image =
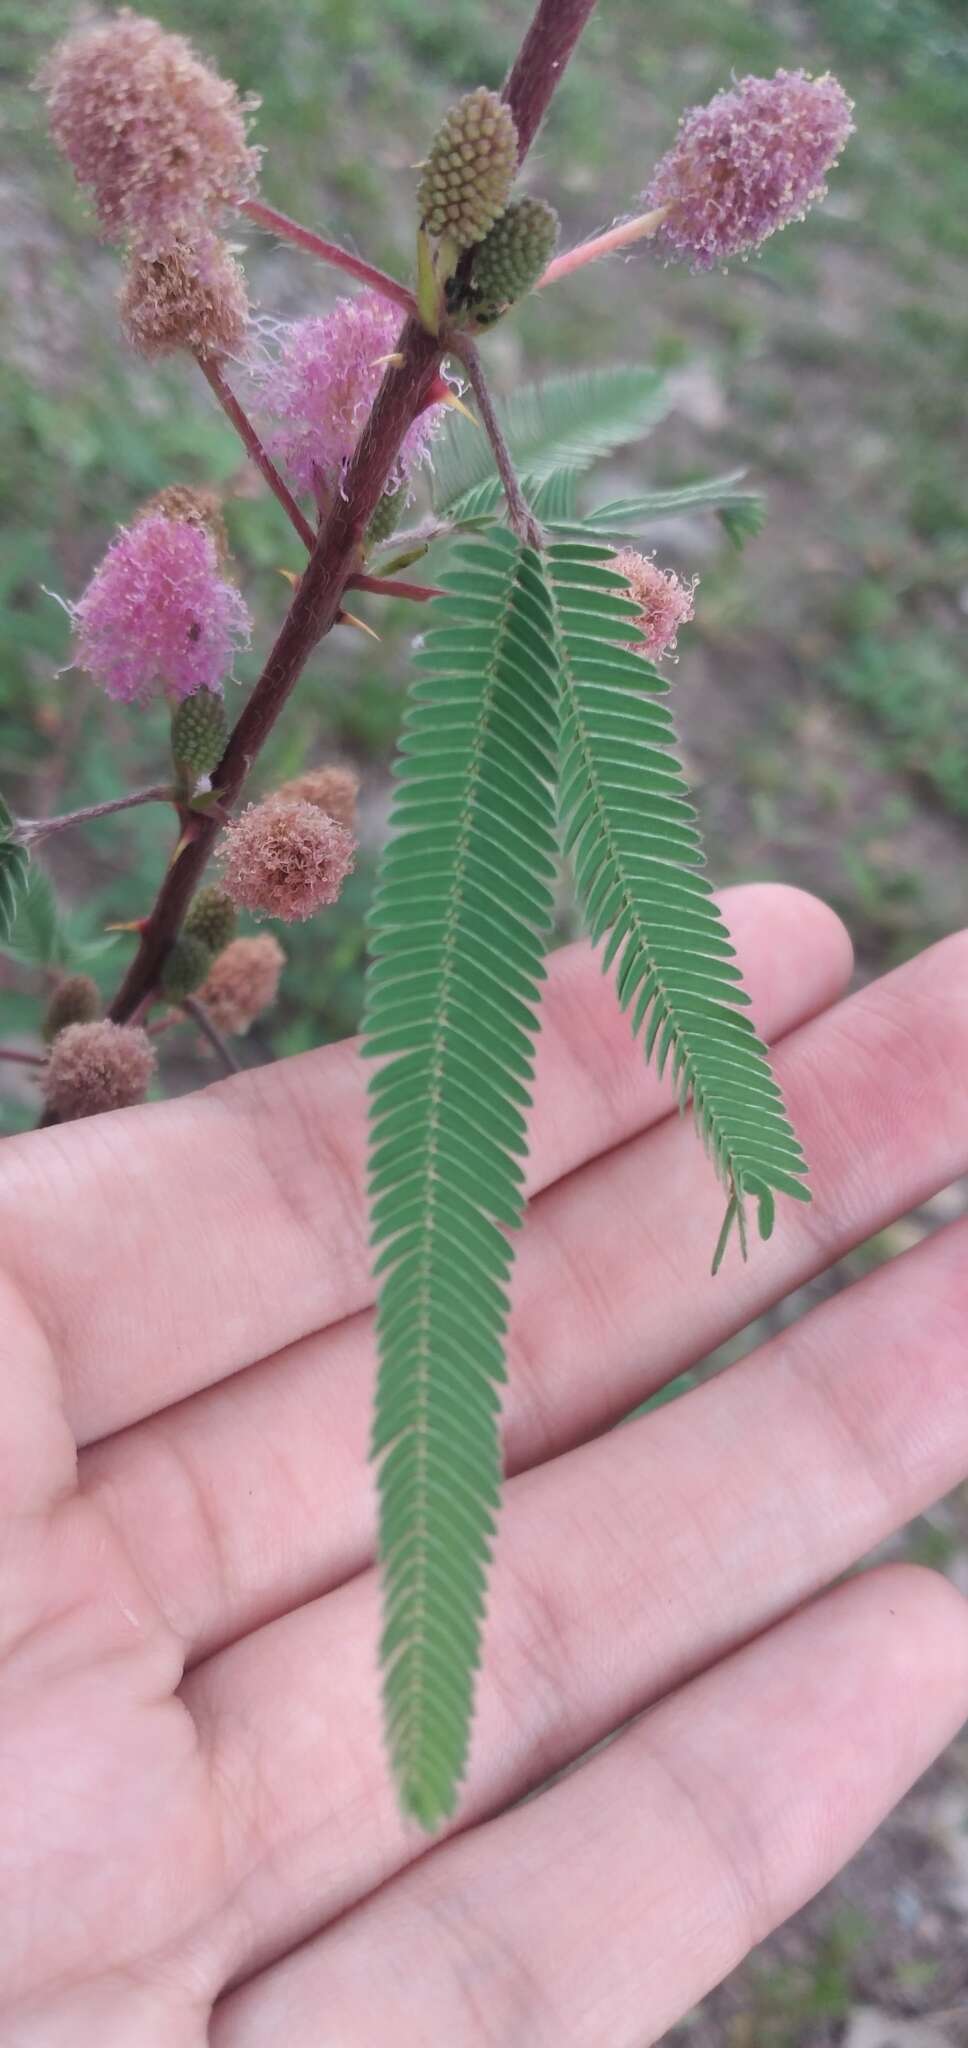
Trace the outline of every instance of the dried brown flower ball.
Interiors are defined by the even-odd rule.
[[[216,234],[206,231],[194,235],[178,234],[165,248],[145,253],[135,244],[128,258],[119,298],[122,331],[132,347],[150,360],[185,348],[203,357],[237,352],[244,339],[250,313],[244,273],[228,247]]]
[[[103,1021],[71,1024],[59,1032],[52,1045],[41,1080],[46,1109],[63,1122],[142,1102],[155,1071],[155,1054],[147,1035],[138,1027]]]
[[[353,769],[336,765],[329,765],[307,771],[283,784],[278,795],[309,802],[349,830],[355,830],[359,787],[359,778]]]
[[[356,842],[352,833],[306,800],[277,794],[256,805],[249,805],[224,832],[217,856],[222,865],[224,889],[238,907],[291,922],[305,920],[317,909],[335,903],[354,864]]]
[[[270,933],[233,940],[216,959],[198,995],[217,1027],[230,1034],[242,1034],[275,1002],[285,955],[277,939]]]
[[[216,491],[202,487],[174,484],[163,488],[146,501],[138,518],[146,517],[155,512],[162,512],[168,519],[184,521],[208,531],[214,543],[220,566],[224,566],[229,552],[228,534],[221,508],[221,499]]]

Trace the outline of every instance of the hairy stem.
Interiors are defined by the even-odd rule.
[[[450,342],[451,351],[457,355],[466,369],[491,446],[507,502],[509,523],[520,538],[533,548],[540,549],[543,537],[540,526],[523,496],[493,405],[478,352],[474,343],[465,334],[457,334]]]
[[[226,809],[236,801],[247,775],[316,646],[337,621],[346,584],[359,571],[366,532],[408,429],[429,401],[442,359],[441,342],[427,334],[414,314],[409,315],[386,373],[343,483],[323,521],[287,615],[259,679],[234,728],[212,780]],[[217,820],[193,813],[143,929],[137,951],[111,1007],[111,1018],[124,1022],[153,994],[165,959],[209,857],[218,826]],[[540,0],[520,53],[503,89],[516,121],[522,159],[539,126],[566,64],[596,0]],[[245,204],[247,216],[279,231],[280,218],[254,200]],[[398,298],[401,286],[386,295]]]
[[[535,289],[539,289],[563,279],[585,265],[614,252],[630,246],[638,241],[653,237],[668,214],[668,207],[662,206],[640,216],[618,223],[609,230],[574,247],[554,259],[540,278]]]
[[[529,150],[581,35],[598,0],[540,0],[524,40],[502,90],[502,96],[513,113],[518,135],[520,164]]]
[[[414,296],[403,284],[378,268],[355,256],[336,243],[327,240],[290,219],[284,214],[256,199],[247,199],[240,203],[240,210],[253,222],[356,278],[409,313],[415,309]]]
[[[204,1004],[197,996],[184,997],[180,1006],[218,1056],[227,1075],[242,1072],[241,1065],[230,1045],[214,1022]]]
[[[43,1066],[46,1062],[46,1055],[37,1053],[14,1047],[0,1045],[0,1060],[32,1066]]]
[[[172,789],[165,785],[156,785],[126,795],[44,819],[21,819],[16,820],[15,835],[22,844],[29,845],[46,836],[86,822],[152,802],[174,802]]]
[[[198,354],[196,359],[217,400],[238,434],[250,457],[256,464],[308,551],[312,552],[316,537],[314,530],[302,512],[244,410],[224,378],[219,362]]]

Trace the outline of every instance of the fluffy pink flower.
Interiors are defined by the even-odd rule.
[[[144,253],[167,241],[176,229],[214,222],[221,208],[246,193],[255,179],[259,153],[246,142],[246,118],[255,102],[240,102],[237,90],[197,56],[188,40],[125,8],[108,20],[78,29],[56,45],[37,82],[46,95],[52,136],[81,184],[90,188],[103,232],[114,239],[133,231]]]
[[[298,488],[311,492],[317,467],[330,484],[337,484],[343,466],[353,454],[365,419],[385,373],[379,359],[395,349],[400,327],[400,311],[376,293],[367,291],[352,298],[341,298],[327,316],[311,316],[279,329],[277,355],[254,370],[263,409],[278,424],[268,445]],[[428,456],[429,446],[445,409],[433,404],[412,424],[402,444],[391,489],[404,484],[416,466]]]
[[[670,210],[656,237],[657,246],[670,256],[691,258],[694,269],[708,269],[732,256],[747,254],[825,195],[825,175],[836,161],[853,130],[852,103],[835,77],[779,70],[771,80],[747,76],[730,89],[718,92],[708,105],[687,110],[681,118],[677,140],[658,165],[643,200],[648,208],[666,207]]]
[[[124,701],[145,701],[157,684],[169,695],[183,699],[201,688],[219,691],[237,645],[247,642],[250,628],[249,613],[238,591],[219,575],[215,543],[206,527],[154,510],[116,536],[72,614],[75,631],[75,664],[89,672],[111,697]]]
[[[655,663],[675,649],[679,628],[694,616],[694,584],[686,585],[672,572],[664,572],[648,557],[626,547],[613,557],[611,566],[623,576],[628,585],[630,595],[640,608],[640,616],[636,622],[642,637],[629,645]]]
[[[224,891],[238,907],[280,918],[287,922],[304,920],[319,908],[335,903],[353,866],[357,841],[351,832],[308,800],[277,794],[256,805],[250,805],[226,828],[216,855],[222,865]]]

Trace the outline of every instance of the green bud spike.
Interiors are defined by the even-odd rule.
[[[94,1022],[100,1017],[102,1008],[100,993],[96,984],[89,975],[79,974],[68,977],[57,986],[50,997],[42,1024],[42,1036],[48,1045],[68,1024]]]
[[[517,131],[510,110],[494,91],[481,87],[463,97],[448,113],[431,147],[417,194],[422,219],[431,235],[449,238],[459,250],[481,242],[505,208],[517,167]]]
[[[200,937],[183,931],[175,940],[165,960],[160,979],[161,992],[171,1003],[179,1003],[202,985],[213,962],[213,951]]]
[[[399,489],[393,492],[385,491],[379,501],[366,532],[366,546],[370,547],[378,545],[390,538],[398,525],[406,498],[406,492]]]
[[[200,939],[213,955],[220,953],[233,937],[236,929],[237,917],[235,906],[226,893],[213,883],[204,887],[196,894],[185,919],[183,931],[186,936]]]
[[[209,774],[216,765],[224,749],[228,728],[224,705],[220,694],[204,689],[200,689],[179,703],[173,715],[171,733],[172,754],[179,766],[189,770],[195,778]]]
[[[538,282],[554,252],[559,235],[559,219],[554,209],[542,199],[527,197],[511,202],[473,254],[472,289],[475,307],[483,319],[495,318],[500,310],[524,296]]]

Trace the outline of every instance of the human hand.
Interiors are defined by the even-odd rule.
[[[470,1777],[456,1831],[431,1848],[398,1818],[380,1733],[372,1480],[364,1464],[374,1355],[364,1202],[364,1071],[347,1045],[260,1070],[188,1098],[9,1141],[0,1156],[0,1517],[0,2040],[9,2048],[331,2048],[506,2043],[515,2048],[643,2048],[831,1875],[954,1732],[968,1707],[968,1614],[958,1593],[932,1573],[892,1566],[825,1590],[856,1559],[964,1476],[968,1446],[966,1223],[957,1224],[833,1299],[718,1379],[614,1433],[606,1427],[800,1282],[968,1168],[968,941],[952,939],[842,1004],[849,948],[832,914],[795,891],[734,891],[729,919],[812,1168],[815,1207],[785,1205],[772,1246],[707,1278],[722,1198],[691,1131],[673,1117],[585,947],[551,964],[532,1128],[532,1202],[516,1269],[506,1434],[510,1481],[500,1528]],[[648,1707],[615,1741],[535,1801],[505,1808]]]

